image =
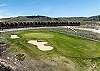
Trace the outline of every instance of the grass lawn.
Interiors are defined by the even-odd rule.
[[[45,30],[28,30],[26,31],[20,31],[14,32],[21,38],[13,39],[10,38],[13,32],[7,32],[3,34],[3,39],[8,39],[4,42],[8,42],[9,46],[10,44],[10,48],[8,48],[8,51],[12,54],[20,53],[24,53],[26,57],[27,60],[33,59],[34,61],[34,59],[39,60],[44,60],[46,63],[45,59],[49,60],[50,62],[53,58],[55,61],[59,63],[60,62],[60,64],[64,64],[66,63],[72,67],[74,67],[73,65],[74,62],[75,68],[77,70],[72,70],[75,71],[91,71],[92,69],[98,71],[100,71],[100,42],[93,41],[83,38],[75,36],[65,34],[56,32],[52,32]],[[48,42],[47,46],[48,45],[49,45],[53,47],[54,47],[54,49],[50,51],[43,51],[39,50],[36,46],[33,45],[28,43],[29,40],[42,40]],[[56,57],[57,59],[59,56],[59,60],[57,61],[56,61]],[[64,57],[64,60],[61,59]],[[70,63],[71,60],[73,63]],[[95,65],[95,69],[94,67],[93,65]],[[71,70],[66,70],[68,71],[69,71]],[[70,61],[67,60],[69,59]],[[64,66],[59,66],[62,67]],[[59,61],[60,59],[61,61]],[[65,68],[66,69],[66,65]],[[33,63],[34,65],[34,62]]]
[[[67,57],[76,57],[89,58],[100,57],[100,43],[98,42],[91,41],[89,40],[74,36],[68,35],[63,34],[55,32],[43,31],[45,32],[35,31],[30,30],[28,31],[22,31],[17,32],[17,35],[21,38],[15,39],[11,39],[10,37],[11,33],[6,33],[9,35],[7,36],[6,37],[11,45],[9,49],[9,51],[13,52],[17,52],[22,51],[31,56],[39,58],[40,57],[46,57],[54,55],[59,55]],[[35,46],[31,44],[26,43],[30,40],[43,40],[48,42],[49,43],[47,44],[51,46],[55,48],[51,51],[41,51]]]

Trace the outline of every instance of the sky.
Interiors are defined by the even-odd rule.
[[[33,15],[37,16],[35,15],[40,15],[54,17],[70,17],[75,16],[73,17],[87,16],[87,17],[89,16],[100,15],[100,0],[0,0],[0,18],[3,17],[7,17],[22,16],[29,16],[27,15],[31,16]]]

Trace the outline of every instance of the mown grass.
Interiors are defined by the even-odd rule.
[[[91,41],[86,39],[70,35],[66,35],[61,33],[53,32],[46,31],[42,32],[38,31],[34,31],[30,30],[32,31],[25,31],[17,32],[17,35],[21,38],[17,39],[11,39],[10,37],[11,33],[8,33],[8,38],[7,36],[9,43],[10,41],[11,47],[9,50],[12,52],[16,50],[16,52],[21,51],[19,50],[24,50],[26,54],[27,54],[34,57],[35,55],[38,59],[38,57],[46,57],[54,55],[59,55],[69,57],[75,57],[88,58],[92,58],[99,57],[100,55],[100,43],[98,42]],[[30,40],[42,40],[47,41],[49,45],[53,46],[55,48],[51,51],[45,51],[47,52],[40,51],[36,46],[26,43]]]
[[[8,50],[9,52],[14,53],[25,53],[27,55],[27,59],[33,58],[36,59],[52,59],[52,57],[61,56],[65,57],[69,59],[74,62],[75,66],[77,69],[77,71],[88,71],[88,69],[89,69],[94,65],[92,64],[96,64],[95,70],[96,69],[98,71],[100,70],[100,42],[92,41],[85,38],[83,38],[75,36],[64,34],[65,33],[51,32],[46,30],[40,31],[42,30],[29,30],[25,31],[19,31],[14,33],[16,34],[21,38],[15,39],[11,39],[10,37],[12,33],[13,32],[4,33],[3,37],[8,40],[6,41],[10,46],[10,48]],[[48,42],[48,46],[49,45],[54,47],[54,49],[50,51],[41,51],[35,46],[31,44],[26,43],[30,40],[43,40]]]

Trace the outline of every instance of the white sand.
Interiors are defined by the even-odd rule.
[[[49,43],[47,42],[39,42],[36,40],[31,40],[27,42],[30,44],[32,44],[37,46],[37,48],[43,51],[53,50],[52,49],[54,48],[50,46],[46,46],[45,44]]]
[[[11,38],[13,39],[20,38],[16,35],[11,35],[10,39]]]
[[[67,26],[65,27],[71,29],[75,31],[75,29],[83,30],[90,31],[95,33],[99,33],[100,35],[100,29],[97,30],[97,29],[85,28],[78,28],[71,26]]]
[[[91,31],[96,33],[100,33],[100,30],[93,29],[87,28],[76,28],[74,29],[84,30]]]

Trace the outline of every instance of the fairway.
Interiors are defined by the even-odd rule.
[[[42,69],[42,70],[46,68],[47,70],[49,67],[49,71],[82,71],[88,71],[94,67],[98,67],[96,69],[100,68],[99,67],[98,65],[100,61],[100,42],[91,40],[84,38],[72,35],[65,34],[67,33],[65,32],[58,32],[58,30],[56,31],[49,31],[50,29],[47,30],[43,29],[39,29],[37,30],[29,30],[21,31],[11,32],[7,32],[3,34],[3,39],[6,39],[5,43],[6,42],[10,45],[7,51],[11,56],[14,55],[20,54],[25,55],[25,60],[23,62],[26,67],[28,63],[31,63],[27,66],[32,66],[31,69],[34,68],[38,68]],[[37,66],[37,64],[39,65],[41,66]],[[50,69],[52,68],[53,70]],[[26,62],[27,60],[27,64]],[[92,66],[93,65],[95,66]]]
[[[22,32],[17,32],[17,36],[21,38],[13,39],[12,40],[9,36],[11,35],[10,32],[8,38],[10,43],[11,43],[12,46],[11,47],[9,50],[12,52],[13,52],[12,50],[16,51],[20,49],[25,51],[27,50],[31,50],[28,53],[32,54],[33,56],[36,55],[36,56],[40,55],[44,57],[47,56],[47,54],[46,56],[46,52],[40,51],[40,50],[36,48],[36,46],[26,43],[30,40],[42,40],[49,43],[46,45],[49,45],[53,47],[54,47],[54,49],[50,51],[47,52],[47,53],[51,53],[49,55],[57,55],[55,54],[67,57],[77,57],[90,58],[99,57],[100,55],[100,43],[98,42],[91,41],[89,40],[74,36],[62,34],[63,33],[52,32],[46,31],[42,32],[38,31],[20,31]]]

